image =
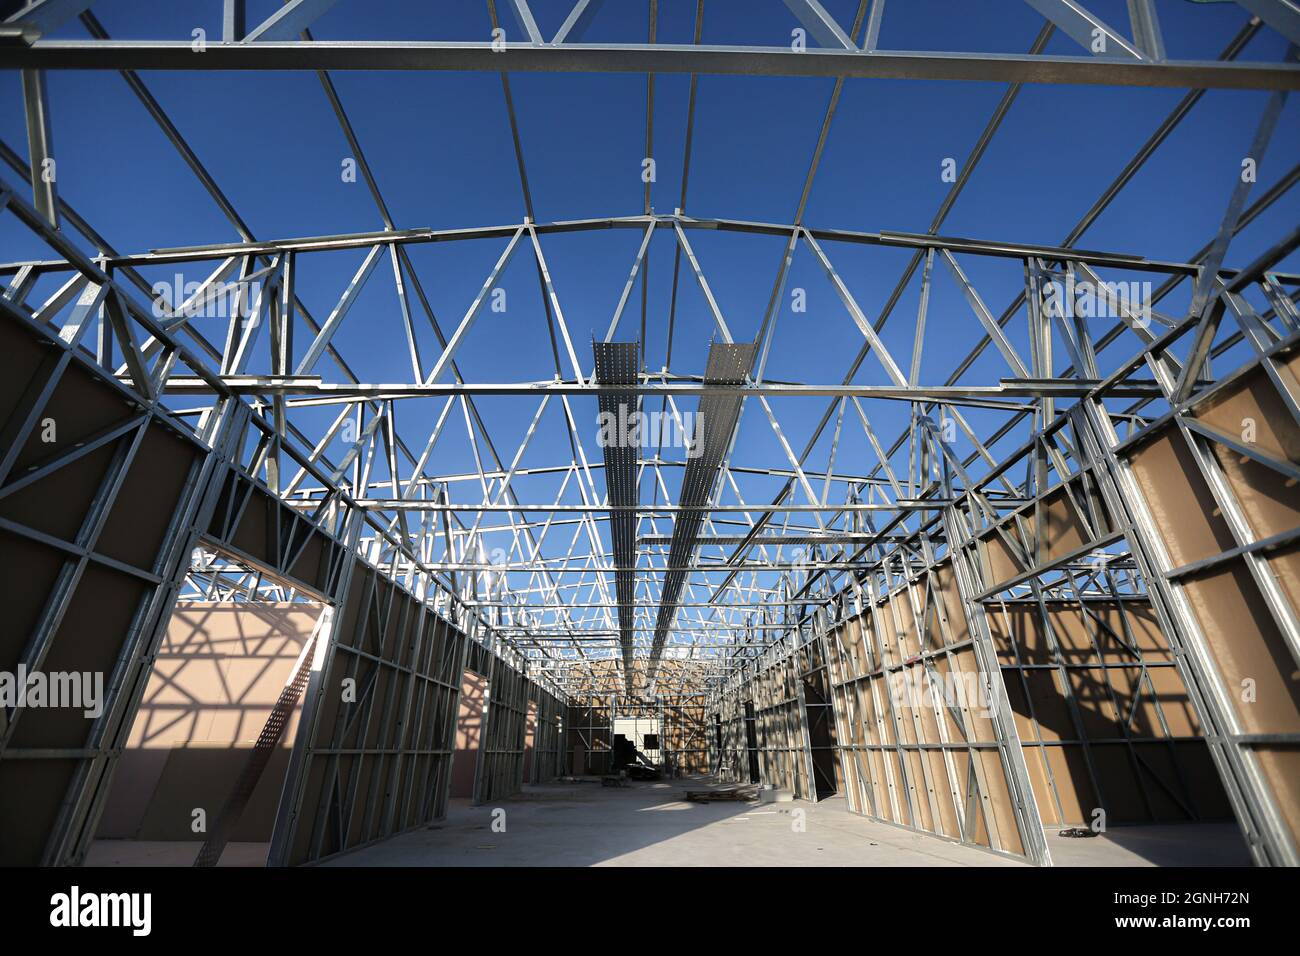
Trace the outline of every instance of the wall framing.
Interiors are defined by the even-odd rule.
[[[846,29],[802,3],[790,7],[825,48],[808,57],[764,48],[644,43],[570,46],[578,9],[548,44],[521,0],[514,3],[528,40],[508,46],[519,69],[813,72],[837,78],[825,130],[845,77],[879,75],[1012,81],[926,234],[838,230],[786,223],[655,214],[647,197],[636,215],[553,222],[521,221],[459,229],[398,228],[358,147],[355,151],[384,227],[371,232],[257,240],[135,70],[285,67],[328,68],[496,69],[484,43],[258,43],[275,24],[224,38],[196,60],[186,38],[117,43],[83,4],[32,4],[8,17],[1,59],[21,69],[30,159],[0,143],[0,156],[32,189],[0,183],[0,210],[53,250],[53,258],[0,263],[0,560],[31,579],[4,585],[16,628],[0,642],[0,668],[90,669],[107,675],[108,706],[93,722],[21,705],[0,712],[0,862],[67,864],[83,859],[170,610],[194,573],[194,549],[215,553],[328,605],[329,640],[320,644],[277,829],[276,862],[311,862],[391,834],[442,812],[460,673],[472,658],[501,699],[489,715],[475,796],[494,800],[519,788],[529,702],[537,703],[535,778],[553,769],[608,770],[614,687],[658,686],[622,705],[659,712],[674,765],[701,765],[700,724],[724,777],[772,781],[812,798],[831,782],[825,755],[838,753],[850,804],[881,819],[1045,864],[1044,821],[1068,822],[1093,801],[1119,821],[1212,817],[1216,796],[1193,785],[1209,757],[1258,864],[1300,865],[1300,514],[1294,489],[1300,478],[1300,277],[1277,269],[1300,245],[1294,228],[1243,269],[1225,265],[1231,241],[1300,181],[1294,166],[1247,206],[1252,181],[1233,175],[1220,230],[1185,262],[1074,248],[1209,87],[1268,90],[1248,156],[1262,160],[1300,67],[1241,54],[1263,30],[1300,42],[1276,3],[1243,2],[1251,14],[1216,62],[1168,56],[1149,4],[1130,4],[1129,37],[1106,27],[1125,59],[1050,56],[1044,46],[1057,28],[1077,39],[1084,4],[1033,4],[1046,22],[1028,55],[880,50],[881,3]],[[940,236],[943,221],[1023,84],[1061,80],[1190,88],[1059,246]],[[237,232],[239,240],[120,254],[39,173],[54,157],[45,69],[116,68]],[[578,359],[542,249],[543,237],[617,229],[645,232],[605,342],[612,342],[638,274],[645,297],[652,238],[669,239],[701,289],[720,345],[739,356],[734,376],[631,373],[604,382]],[[763,376],[775,321],[737,343],[688,239],[703,231],[786,243],[772,301],[777,303],[800,245],[815,257],[863,341],[848,375],[792,383]],[[484,304],[480,293],[448,337],[424,294],[408,246],[485,239],[509,242],[483,288],[488,290],[518,248],[534,256],[555,367],[524,383],[475,382],[462,376],[455,353]],[[672,505],[660,458],[644,463],[657,503],[643,510],[625,486],[602,502],[568,400],[581,396],[762,408],[788,461],[749,466],[732,457],[734,428],[710,438],[706,468],[679,461],[689,479]],[[413,372],[409,382],[359,382],[331,340],[376,263],[389,258]],[[142,271],[161,265],[211,270],[202,294],[236,276],[248,294],[213,340],[178,307],[158,313]],[[931,281],[950,271],[983,335],[942,383],[921,378]],[[548,401],[562,406],[572,460],[538,470],[575,479],[582,499],[523,501],[512,482]],[[867,315],[823,248],[910,250],[910,264],[880,314]],[[295,292],[301,256],[348,250],[365,259],[324,322],[315,320]],[[1049,310],[1048,290],[1133,276],[1163,279],[1141,313],[1110,295],[1105,328],[1072,297]],[[479,394],[522,396],[539,407],[515,458],[499,455],[473,402]],[[802,455],[788,444],[771,406],[793,395],[831,400]],[[435,443],[451,409],[461,412],[476,462],[473,475],[439,474]],[[964,269],[974,259],[1023,271],[1024,287],[999,316]],[[915,275],[921,277],[910,370],[880,332]],[[423,453],[406,446],[396,411],[427,397],[447,400]],[[896,686],[938,685],[970,676],[985,696],[980,707],[899,697]],[[896,443],[879,442],[861,402],[899,401],[911,414]],[[835,457],[855,411],[877,464],[847,470]],[[538,542],[571,511],[587,553],[542,554]],[[480,520],[504,513],[490,533],[514,536],[504,564],[484,564]],[[786,480],[774,500],[740,502],[746,473]],[[426,319],[442,350],[431,367],[421,357],[414,326]],[[92,39],[70,45],[47,35],[77,15]],[[338,462],[328,450],[346,421],[359,431]],[[343,406],[324,433],[305,407]],[[512,99],[506,97],[522,186],[527,182]],[[809,458],[831,420],[835,426],[824,465]],[[619,545],[605,552],[598,521],[620,526]],[[483,501],[453,499],[463,481],[482,484]],[[649,639],[637,613],[645,600],[659,611]],[[334,94],[330,104],[349,143],[356,133]],[[1001,420],[978,435],[963,409]],[[287,22],[305,32],[314,15],[301,3]],[[1163,313],[1152,308],[1174,289],[1190,294]],[[651,548],[646,567],[632,550],[635,533]],[[857,376],[869,354],[884,378]],[[803,185],[811,191],[824,136]]]

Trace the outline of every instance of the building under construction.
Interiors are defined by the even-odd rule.
[[[0,0],[0,863],[11,865],[907,865],[1300,864],[1300,269],[1300,9],[1293,0],[1013,0],[985,5],[906,0],[518,0],[433,4],[308,0]]]

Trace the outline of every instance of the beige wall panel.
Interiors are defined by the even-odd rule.
[[[1048,765],[1055,783],[1063,817],[1062,824],[1091,824],[1093,810],[1099,804],[1083,753],[1083,747],[1076,745],[1042,747],[1042,754]]]
[[[1168,639],[1162,631],[1154,609],[1148,604],[1135,605],[1126,603],[1126,618],[1136,644],[1146,659],[1174,661],[1175,657],[1170,647]],[[1117,632],[1123,634],[1122,630],[1117,627]]]
[[[837,680],[846,680],[866,673],[870,664],[869,648],[866,646],[861,617],[854,617],[845,622],[839,630],[840,640],[833,643],[832,652],[836,659],[838,671]]]
[[[1065,739],[1073,739],[1076,735],[1074,724],[1064,695],[1058,672],[1051,670],[1036,669],[1025,672],[1025,680],[1029,689],[1029,696],[1041,739],[1045,741],[1057,741]]]
[[[55,759],[25,761],[0,760],[0,820],[22,824],[6,826],[0,833],[0,866],[36,865],[40,858],[48,836],[54,827],[63,797],[77,768],[76,761]]]
[[[923,759],[921,752],[917,750],[906,750],[903,754],[907,768],[907,776],[909,784],[909,793],[916,815],[914,824],[927,831],[935,832],[936,826],[930,800],[930,792],[922,765]]]
[[[974,741],[991,741],[996,739],[991,718],[977,705],[979,701],[972,701],[963,710],[963,716]],[[979,674],[974,651],[970,648],[965,648],[952,655],[955,659],[954,676],[950,680],[959,679],[967,683],[972,675]]]
[[[984,809],[981,801],[977,798],[967,799],[971,764],[971,754],[963,750],[953,752],[959,784],[959,794],[965,811],[968,815],[967,820],[968,836],[971,842],[984,847],[990,847],[990,834],[984,823]]]
[[[889,599],[890,617],[898,637],[901,660],[905,660],[915,656],[921,651],[916,623],[916,617],[912,609],[911,599],[905,591],[894,592]],[[907,585],[907,590],[911,590],[911,585]]]
[[[960,839],[960,829],[953,801],[951,786],[943,754],[932,750],[924,752],[924,759],[928,761],[931,773],[932,790],[939,814],[939,832],[954,839]]]
[[[1159,703],[1159,709],[1172,736],[1198,736],[1203,732],[1185,684],[1175,668],[1170,667],[1148,668],[1146,676]],[[1155,711],[1155,702],[1147,696],[1139,708],[1136,731],[1154,736],[1160,736],[1159,722]]]
[[[1014,665],[1017,659],[1017,652],[1025,643],[1023,615],[1010,615],[1008,606],[990,606],[987,610],[987,619],[995,652],[1000,665]]]
[[[1037,535],[1039,551],[1036,556],[1031,550],[1030,558],[1038,564],[1058,558],[1082,546],[1088,538],[1063,487],[1044,495],[1039,506],[1042,522],[1041,528],[1032,505],[1025,509],[1025,525],[1030,532]]]
[[[869,678],[869,691],[875,716],[876,744],[891,746],[897,743],[897,724],[888,695],[888,690],[883,677]]]
[[[1262,451],[1275,458],[1300,462],[1300,428],[1295,425],[1280,396],[1263,370],[1258,367],[1234,383],[1219,390],[1194,410],[1194,417],[1226,435],[1240,439],[1249,422],[1254,428],[1254,444]]]
[[[1018,735],[1021,741],[1026,743],[1035,740],[1037,736],[1036,727],[1031,715],[1024,685],[1017,672],[1013,670],[1004,671],[1004,682]]]
[[[1013,803],[1008,789],[999,754],[994,750],[981,750],[976,753],[983,766],[987,788],[983,801],[985,813],[991,814],[997,824],[1002,848],[1009,852],[1023,855],[1024,849],[1016,824]]]
[[[7,574],[0,575],[0,601],[5,609],[6,626],[0,630],[0,667],[12,672],[43,611],[44,606],[63,565],[63,556],[57,549],[0,529],[0,555],[9,566],[23,568],[23,575]]]
[[[1247,570],[1238,559],[1186,582],[1185,587],[1221,673],[1228,693],[1244,726],[1252,733],[1293,732],[1300,726],[1300,673]],[[1249,679],[1255,682],[1256,700],[1251,704],[1241,700],[1242,682]]]
[[[962,723],[958,725],[958,717],[953,716],[953,709],[945,707],[940,714],[945,726],[946,737],[948,741],[960,743],[967,742],[972,739],[972,720],[964,710],[960,707],[955,708]],[[939,656],[933,659],[932,663],[941,680],[950,683],[957,679],[952,676],[953,672],[947,656]]]
[[[42,666],[43,672],[102,672],[105,676],[105,689],[121,648],[121,636],[126,634],[148,592],[145,585],[136,578],[92,562],[86,568]],[[36,708],[25,710],[12,738],[13,747],[82,747],[86,742],[91,724],[77,708]]]
[[[1048,781],[1044,751],[1049,748],[1034,746],[1024,746],[1024,754],[1032,791],[1044,826],[1061,825],[1063,821],[1058,811],[1054,793]]]
[[[1068,666],[1093,664],[1100,663],[1093,635],[1099,630],[1096,620],[1087,619],[1077,606],[1054,602],[1048,604],[1047,620],[1051,627],[1051,632],[1060,651],[1061,660]]]
[[[896,625],[887,603],[882,602],[877,608],[873,617],[871,629],[877,649],[877,658],[883,666],[895,666],[901,662],[899,637]]]
[[[1056,662],[1056,656],[1053,652],[1046,630],[1041,624],[1037,606],[1021,603],[1004,605],[1002,614],[990,615],[990,618],[997,617],[999,623],[1004,620],[1008,621],[1014,626],[1008,637],[1015,640],[1020,664],[1048,664]],[[996,628],[991,619],[990,624],[991,629]],[[1060,621],[1051,621],[1055,626]]]
[[[895,808],[905,808],[905,801],[902,794],[897,792],[896,781],[897,773],[890,765],[895,759],[893,752],[873,749],[867,752],[871,768],[873,787],[877,805],[882,817],[888,821],[906,823],[906,815],[900,816],[900,811]]]
[[[1068,677],[1083,727],[1083,734],[1087,739],[1114,738],[1122,736],[1105,669],[1097,668],[1069,669]]]
[[[859,756],[855,751],[845,750],[843,754],[843,765],[844,781],[842,789],[845,799],[847,808],[852,812],[862,813],[864,804],[861,792],[862,780],[857,767]]]
[[[466,669],[462,681],[456,728],[456,744],[452,767],[452,781],[450,794],[453,798],[468,799],[473,798],[476,767],[483,741],[484,714],[487,703],[488,683],[486,677]]]
[[[950,563],[945,561],[937,565],[934,573],[939,585],[939,593],[945,612],[949,630],[951,643],[961,643],[971,638],[960,596],[958,584]]]
[[[1127,668],[1109,668],[1103,674],[1109,682],[1110,691],[1118,708],[1118,714],[1111,708],[1116,734],[1120,732],[1122,722],[1132,713],[1134,717],[1128,727],[1130,733],[1137,736],[1155,738],[1166,736],[1160,726],[1155,701],[1152,695],[1152,685],[1147,683],[1139,667]],[[1151,673],[1168,670],[1167,668],[1151,668]]]
[[[196,602],[177,606],[169,622],[108,799],[99,831],[100,837],[160,840],[193,840],[192,809],[205,808],[210,826],[214,824],[317,621],[321,608],[314,604],[237,604]],[[283,739],[231,838],[256,842],[269,840],[299,715],[296,710],[286,725]]]
[[[1259,539],[1289,531],[1300,525],[1300,484],[1269,466],[1212,442],[1211,447],[1254,535]]]
[[[1143,446],[1131,456],[1133,471],[1142,488],[1156,525],[1160,529],[1174,567],[1188,564],[1233,548],[1234,543],[1216,502],[1201,476],[1191,452],[1178,432],[1166,432]]]
[[[1015,555],[1007,543],[995,529],[982,534],[979,540],[979,550],[984,578],[990,585],[1002,582],[1022,573],[1027,570],[1023,564]],[[1014,525],[1007,525],[1006,531],[1013,541],[1018,541]]]

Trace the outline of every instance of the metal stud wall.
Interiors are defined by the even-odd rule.
[[[714,748],[710,741],[713,726],[707,717],[705,700],[699,695],[672,695],[659,698],[658,702],[665,770],[672,776],[708,774],[713,768],[711,753]]]
[[[754,46],[740,17],[704,16],[704,2],[659,35],[660,8],[582,2],[545,34],[526,0],[512,0],[505,46],[434,32],[377,43],[347,35],[364,3],[291,3],[246,31],[236,1],[201,57],[165,17],[116,41],[85,2],[2,3],[0,55],[26,119],[27,155],[0,142],[0,230],[22,247],[0,268],[0,550],[6,619],[0,667],[103,674],[106,708],[94,719],[23,705],[0,709],[0,862],[66,864],[83,860],[173,603],[215,589],[282,600],[286,591],[329,608],[276,827],[274,863],[313,862],[427,822],[444,811],[462,673],[471,666],[491,684],[475,797],[495,801],[557,773],[606,773],[619,714],[657,714],[671,771],[779,784],[810,800],[840,790],[856,813],[1038,863],[1049,863],[1043,824],[1218,820],[1230,808],[1260,864],[1300,865],[1300,320],[1299,232],[1285,216],[1300,169],[1287,155],[1288,93],[1300,88],[1294,3],[1163,4],[1127,3],[1127,21],[1109,25],[1082,0],[1014,4],[1030,31],[997,28],[1000,51],[894,49],[900,4],[858,0],[849,24],[811,0],[770,4],[819,49]],[[374,210],[369,232],[253,234],[270,210],[239,209],[151,89],[155,71],[314,71]],[[385,196],[381,150],[363,148],[331,71],[475,71],[499,82],[523,207],[494,223],[440,229],[404,220]],[[79,95],[94,99],[100,71],[116,71],[158,141],[231,229],[119,251],[69,201],[86,183],[43,175],[56,160],[49,71],[91,71]],[[920,220],[857,224],[817,171],[838,141],[837,106],[863,76],[1002,86],[995,105]],[[644,72],[646,132],[620,170],[658,162],[663,182],[631,177],[635,206],[548,221],[538,218],[510,79],[523,73]],[[1050,243],[950,234],[968,182],[1013,205],[1028,193],[1017,180],[983,183],[1000,128],[1029,85],[1115,86],[1114,178],[1066,180],[1085,210]],[[704,219],[688,193],[698,99],[749,81],[714,83],[716,73],[760,74],[816,94],[788,214],[761,221],[746,207]],[[1135,220],[1159,221],[1161,194],[1136,194],[1170,152],[1223,183],[1188,197],[1219,226],[1199,250],[1182,249],[1174,229],[1152,234],[1171,248],[1089,250],[1121,200]],[[492,374],[503,334],[482,321],[517,255],[536,278],[536,350],[510,341],[517,382]],[[635,408],[702,422],[694,444],[619,442],[594,452],[591,413]],[[496,245],[467,302],[423,279],[426,253]],[[682,165],[654,153],[657,74],[684,73]],[[1190,114],[1218,131],[1226,107],[1206,90],[1228,90],[1255,132],[1220,156],[1181,125]],[[770,247],[776,274],[710,283],[709,268]],[[1183,89],[1149,132],[1123,87]],[[587,359],[573,343],[602,296],[613,306]],[[164,270],[198,291],[169,304],[150,280]],[[878,303],[859,296],[894,259],[906,264]],[[613,278],[594,272],[618,242],[635,252]],[[358,374],[372,353],[398,359],[383,382]],[[390,302],[376,311],[361,292],[388,272]],[[720,144],[738,181],[763,165]],[[547,252],[567,241],[572,275],[551,274]],[[751,289],[771,278],[766,311],[727,287]],[[520,422],[518,446],[498,447],[504,423]],[[1202,49],[1208,24],[1223,33],[1213,60]],[[615,41],[582,41],[595,16]],[[485,400],[512,406],[489,429]],[[168,225],[199,230],[208,207]],[[778,201],[774,182],[761,181],[761,209]],[[640,284],[640,330],[626,307]],[[138,5],[97,0],[116,17]]]
[[[9,865],[79,862],[93,835],[98,811],[148,677],[150,659],[162,632],[210,501],[206,491],[219,453],[209,454],[203,442],[159,405],[156,394],[142,395],[111,379],[78,346],[101,298],[99,293],[83,296],[59,329],[37,323],[0,298],[0,319],[0,555],[6,623],[0,643],[0,670],[55,671],[105,674],[104,712],[95,720],[84,720],[81,710],[18,707],[0,709],[0,860]],[[210,432],[222,446],[229,423],[213,420]]]
[[[1267,325],[1239,292],[1230,298],[1243,335],[1257,356],[1197,396],[1178,402],[1148,426],[1128,435],[1099,399],[1086,404],[1076,416],[1098,458],[1108,465],[1108,490],[1132,523],[1131,534],[1166,633],[1179,651],[1184,673],[1217,765],[1258,862],[1295,865],[1300,824],[1300,682],[1296,679],[1300,648],[1297,535],[1300,516],[1294,485],[1300,475],[1300,423],[1294,306],[1272,294],[1274,326]],[[1256,279],[1267,296],[1276,289],[1263,269]],[[1157,366],[1166,343],[1143,357]],[[1279,338],[1277,323],[1290,332]]]

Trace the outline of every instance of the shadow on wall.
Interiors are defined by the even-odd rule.
[[[321,605],[312,603],[194,603],[176,606],[113,782],[97,835],[101,839],[192,841],[204,838],[194,829],[197,809],[203,811],[210,832],[321,613]],[[292,715],[279,745],[231,837],[232,841],[269,842],[301,707]]]
[[[462,678],[461,695],[457,718],[456,747],[453,759],[450,792],[452,798],[473,799],[477,765],[482,740],[489,685],[487,678],[471,670],[464,670]]]
[[[1095,807],[1105,807],[1110,824],[1168,823],[1194,820],[1229,821],[1233,815],[1172,652],[1148,602],[1130,597],[1121,606],[1109,601],[1070,602],[1044,601],[1042,607],[1005,603],[988,617],[1039,810],[1045,825],[1089,825]],[[1047,614],[1055,647],[1041,618]],[[1070,680],[1069,696],[1063,691],[1062,679]]]

